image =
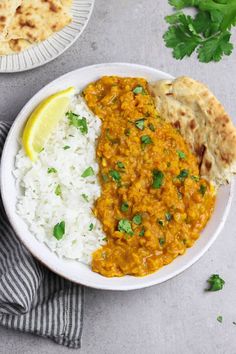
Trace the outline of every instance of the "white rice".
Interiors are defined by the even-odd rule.
[[[76,127],[69,125],[68,117],[64,117],[50,137],[44,149],[40,154],[36,162],[32,163],[21,148],[16,157],[16,169],[14,173],[19,190],[18,202],[16,207],[19,215],[24,219],[32,233],[36,236],[38,240],[45,243],[60,256],[78,260],[89,264],[91,260],[91,254],[104,243],[104,234],[100,223],[92,213],[93,204],[100,194],[100,187],[97,176],[98,170],[98,165],[96,161],[96,140],[99,136],[101,123],[98,117],[92,114],[80,96],[72,102],[70,110],[79,115],[86,118],[88,126],[88,134],[84,135]],[[53,235],[53,227],[61,221],[65,221],[65,234],[61,240],[57,240]],[[96,175],[84,178],[80,175],[91,165]],[[63,195],[57,197],[55,189],[59,183]],[[56,168],[57,173],[48,173],[48,168]],[[89,231],[89,225],[93,223],[93,230]],[[88,197],[88,202],[83,198],[82,193]],[[64,146],[71,146],[67,150],[63,149]]]

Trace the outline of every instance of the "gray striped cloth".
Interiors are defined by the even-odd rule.
[[[49,338],[60,344],[64,345],[71,348],[76,348],[80,347],[83,324],[83,310],[84,292],[83,287],[72,283],[56,275],[42,266],[39,262],[37,262],[21,243],[16,236],[8,221],[2,205],[2,201],[0,198],[0,325],[10,328],[30,333]],[[3,146],[9,127],[7,123],[0,122],[0,157],[1,155]]]

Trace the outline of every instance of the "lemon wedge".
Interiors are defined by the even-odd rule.
[[[29,118],[24,129],[22,138],[23,146],[28,157],[34,162],[37,158],[38,154],[43,148],[50,134],[59,122],[63,117],[68,109],[70,101],[70,97],[75,93],[75,87],[69,87],[68,89],[58,92],[50,96],[41,102],[37,107],[32,113]]]

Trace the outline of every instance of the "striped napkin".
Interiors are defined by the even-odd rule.
[[[81,339],[83,324],[83,304],[84,294],[83,287],[72,283],[56,275],[45,268],[38,262],[33,257],[25,248],[18,239],[8,221],[0,197],[0,325],[10,328],[30,333],[49,338],[60,344],[64,345],[71,348],[79,348],[81,343]],[[1,155],[4,142],[10,126],[4,122],[0,122],[0,157]]]

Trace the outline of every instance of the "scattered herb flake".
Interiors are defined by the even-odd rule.
[[[189,173],[188,170],[184,169],[182,170],[181,170],[179,175],[177,177],[181,182],[185,181],[185,180],[188,176]]]
[[[134,224],[139,225],[142,223],[142,216],[140,214],[136,214],[133,218],[132,220]]]
[[[67,145],[62,148],[65,150],[70,149],[70,146]]]
[[[94,224],[92,223],[90,223],[89,227],[89,231],[92,231],[94,227]]]
[[[95,174],[93,169],[91,166],[86,169],[85,170],[82,174],[81,177],[85,178],[91,176],[93,176]]]
[[[186,158],[186,154],[180,150],[177,150],[177,153],[180,159],[185,159]]]
[[[156,189],[160,189],[163,184],[164,180],[164,174],[159,170],[153,170],[153,181],[152,188]]]
[[[129,220],[125,219],[121,219],[118,224],[118,231],[127,233],[128,235],[133,236],[134,232],[133,232],[131,224]]]
[[[115,170],[111,170],[110,169],[109,174],[115,182],[119,184],[121,180],[121,177],[119,172]]]
[[[217,317],[217,321],[221,323],[223,322],[223,317],[221,315]]]
[[[87,195],[83,193],[82,195],[83,199],[87,202],[89,202],[89,199]]]
[[[125,135],[129,137],[131,132],[130,133],[130,129],[126,128],[124,132]]]
[[[193,180],[196,182],[199,182],[200,178],[201,177],[192,175],[191,178]]]
[[[208,287],[207,291],[217,291],[222,290],[223,286],[224,286],[225,282],[218,274],[213,274],[207,281],[209,284],[209,289]]]
[[[145,121],[145,119],[143,118],[141,119],[139,119],[135,121],[135,126],[139,129],[143,131],[145,127],[144,125]]]
[[[205,195],[207,188],[205,185],[201,184],[199,190],[199,191],[203,197]]]
[[[133,92],[135,95],[140,94],[145,95],[146,93],[145,89],[140,85],[136,86],[133,90]]]
[[[123,202],[121,205],[121,208],[120,208],[122,212],[127,212],[129,208],[129,206],[127,202]]]
[[[60,184],[59,183],[55,189],[55,193],[57,196],[61,196],[62,193]]]
[[[80,132],[84,135],[88,133],[88,129],[87,122],[86,118],[80,116],[70,111],[66,113],[67,118],[68,116],[69,124],[75,127],[80,130]]]
[[[151,131],[155,132],[155,128],[153,124],[151,122],[150,124],[149,122],[148,127]]]
[[[159,225],[163,227],[164,225],[164,221],[163,220],[159,220],[157,221]]]
[[[53,235],[57,240],[61,240],[62,238],[65,233],[65,223],[66,222],[62,221],[61,222],[56,224],[53,229]]]
[[[117,164],[118,168],[123,169],[125,169],[125,165],[120,161],[118,161]]]
[[[48,168],[47,172],[48,174],[52,173],[56,173],[58,171],[53,167],[49,167],[51,168]]]
[[[145,135],[141,137],[141,141],[142,145],[146,145],[151,144],[153,143],[151,137],[147,135]]]
[[[159,240],[160,247],[161,245],[162,247],[165,243],[165,238],[164,237],[160,237]]]
[[[172,219],[172,214],[170,212],[166,212],[165,215],[165,217],[167,221],[171,221]]]
[[[143,237],[145,233],[145,229],[143,226],[142,229],[139,234],[140,237]]]

